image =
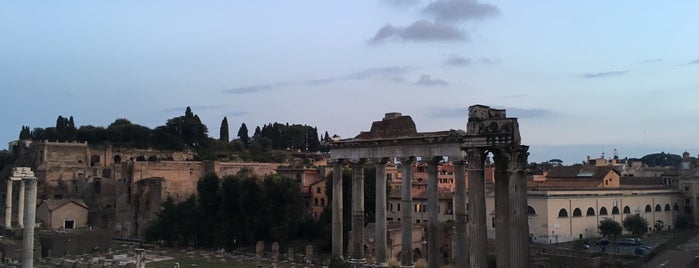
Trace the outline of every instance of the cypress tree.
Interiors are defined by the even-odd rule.
[[[228,142],[230,141],[229,136],[229,125],[228,127],[227,117],[224,117],[224,118],[221,123],[220,130],[220,136],[219,140],[223,141]]]

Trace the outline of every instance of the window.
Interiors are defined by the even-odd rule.
[[[397,211],[400,211],[401,207],[400,208],[400,203],[398,203],[397,206]]]
[[[581,210],[579,208],[575,208],[573,212],[573,217],[581,217],[582,215]]]
[[[690,205],[691,204],[691,200],[689,199],[685,199],[685,203],[684,201],[685,205]]]
[[[558,217],[568,217],[568,213],[567,210],[563,209],[562,208],[559,212]]]
[[[646,205],[645,210],[645,212],[649,213],[647,212],[652,212],[652,209],[650,205]]]
[[[687,186],[684,187],[684,192],[689,192],[689,187]]]
[[[316,188],[316,193],[321,193],[321,188],[319,187]]]
[[[662,208],[660,204],[656,204],[655,209],[656,213],[658,211],[662,211]]]
[[[393,211],[393,203],[389,203],[389,211]]]
[[[673,207],[674,212],[675,211],[679,211],[680,209],[679,210],[679,206],[676,202]]]
[[[319,201],[318,198],[315,198],[314,201],[314,206],[318,206],[319,205]]]
[[[608,212],[606,208],[605,207],[601,207],[603,208],[600,208],[599,214],[602,215],[608,215]]]
[[[614,206],[612,211],[612,215],[616,215],[620,214],[619,208],[615,206]]]
[[[323,206],[324,208],[325,204],[325,199],[323,198],[319,199],[321,200],[321,206]]]
[[[532,206],[528,206],[528,214],[531,216],[536,215],[536,211],[535,210]]]
[[[671,209],[669,204],[666,204],[665,207],[664,211],[665,210],[666,211],[670,211]]]
[[[626,214],[630,214],[630,208],[629,206],[625,206],[623,210],[623,213]]]
[[[595,212],[593,208],[591,207],[590,207],[587,209],[586,216],[595,216]]]

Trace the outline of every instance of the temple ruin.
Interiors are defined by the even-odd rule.
[[[378,266],[387,266],[386,243],[386,182],[378,178],[386,178],[385,169],[387,161],[398,160],[402,165],[402,214],[401,218],[402,244],[400,257],[401,267],[413,267],[412,250],[413,232],[412,205],[412,164],[419,159],[428,163],[427,248],[428,267],[439,267],[439,251],[437,240],[439,230],[438,213],[437,164],[445,158],[454,163],[456,176],[454,213],[456,231],[455,254],[455,267],[487,267],[487,250],[484,167],[487,155],[492,153],[495,163],[495,191],[496,257],[498,267],[529,267],[529,240],[525,170],[528,154],[528,146],[521,145],[517,118],[507,118],[505,110],[494,109],[481,105],[475,105],[468,108],[467,131],[453,130],[434,132],[418,132],[412,119],[399,113],[388,113],[381,121],[373,122],[370,132],[362,132],[353,138],[339,140],[331,143],[331,162],[333,166],[332,235],[332,256],[343,256],[342,219],[342,167],[348,164],[352,169],[352,211],[350,261],[360,263],[365,261],[364,236],[363,171],[364,165],[374,165],[376,169],[376,192],[375,257]],[[466,174],[468,170],[468,196],[466,188]]]

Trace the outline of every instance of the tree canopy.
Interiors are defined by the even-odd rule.
[[[617,222],[612,219],[607,218],[601,221],[598,227],[599,232],[604,236],[607,237],[607,236],[611,236],[615,237],[620,235],[622,231],[622,226]]]
[[[625,230],[631,233],[635,236],[640,236],[644,234],[648,231],[648,223],[646,219],[638,215],[629,215],[631,216],[627,216],[623,221],[622,224]]]

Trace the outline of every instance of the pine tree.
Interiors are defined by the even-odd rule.
[[[230,141],[229,136],[229,128],[227,118],[225,116],[221,123],[220,130],[220,136],[219,140],[226,142],[228,142]]]

